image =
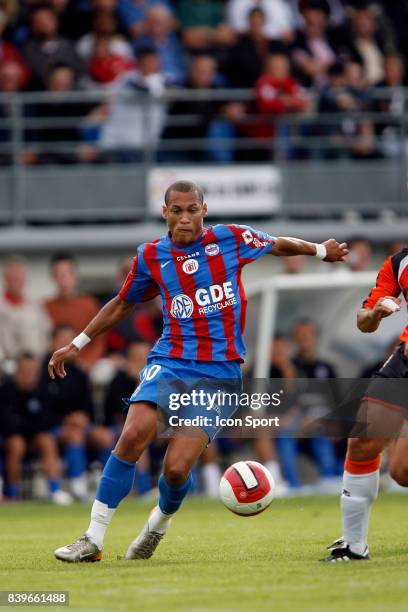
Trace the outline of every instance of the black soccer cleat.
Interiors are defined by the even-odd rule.
[[[326,562],[345,562],[361,560],[370,560],[368,548],[367,546],[365,550],[362,555],[356,553],[351,550],[349,544],[342,539],[338,539],[329,546],[330,554],[326,557],[319,561]]]

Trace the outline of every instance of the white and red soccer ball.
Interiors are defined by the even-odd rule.
[[[274,497],[275,484],[272,476],[268,470],[260,463],[253,461],[240,461],[230,466],[224,473],[220,481],[219,490],[221,499],[225,506],[231,511],[236,514],[244,516],[250,516],[258,514],[268,508]]]

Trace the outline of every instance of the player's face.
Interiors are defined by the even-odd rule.
[[[172,191],[169,198],[167,206],[163,206],[163,217],[166,219],[168,228],[171,234],[173,241],[182,246],[185,246],[197,240],[201,234],[203,226],[203,220],[207,213],[207,205],[199,200],[198,192],[182,192]]]

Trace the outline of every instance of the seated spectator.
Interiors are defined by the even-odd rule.
[[[281,39],[287,42],[291,42],[293,38],[293,29],[294,23],[292,10],[289,4],[284,0],[275,0],[272,2],[269,0],[229,0],[227,6],[227,20],[232,29],[239,34],[244,34],[248,29],[248,22],[251,10],[256,7],[260,8],[264,11],[266,18],[265,35],[270,39]]]
[[[296,369],[296,378],[312,378],[322,379],[335,378],[336,374],[331,364],[317,357],[317,332],[315,324],[309,320],[299,320],[295,325],[293,331],[293,338],[297,351],[292,361]],[[305,439],[306,446],[315,460],[320,474],[320,479],[316,485],[318,490],[322,492],[334,492],[339,485],[337,481],[337,457],[334,443],[325,437]],[[295,427],[292,437],[281,437],[277,439],[279,454],[284,474],[292,488],[298,488],[301,483],[298,470],[297,458],[301,441],[296,438],[296,414],[287,414],[285,418],[287,428]],[[299,394],[298,399],[302,412],[302,418],[316,418],[325,406],[324,388],[319,396],[319,388],[313,388],[312,393]],[[290,372],[290,365],[285,368]]]
[[[135,39],[144,34],[146,26],[147,15],[150,8],[157,6],[164,6],[170,10],[171,10],[171,2],[168,0],[118,0],[118,8],[121,21],[122,24],[130,36]]]
[[[118,24],[117,20],[113,12],[107,11],[99,11],[94,14],[91,31],[86,34],[77,42],[76,47],[78,54],[82,57],[85,62],[89,62],[95,53],[95,47],[98,40],[104,40],[107,44],[110,55],[132,59],[133,57],[133,50],[131,46],[124,36],[119,33]]]
[[[395,52],[395,46],[393,40],[386,40],[382,35],[374,15],[368,7],[362,9],[353,11],[350,24],[349,38],[344,48],[340,49],[341,53],[345,51],[349,53],[352,60],[359,63],[363,66],[364,78],[369,85],[374,85],[383,79],[384,75],[384,55]]]
[[[90,79],[84,84],[92,90],[99,88],[111,90],[115,83],[120,77],[136,68],[136,62],[133,58],[115,54],[110,49],[110,43],[108,38],[104,37],[100,37],[95,42],[93,55],[90,59],[88,69]]]
[[[221,0],[178,0],[177,5],[177,15],[180,22],[184,47],[191,51],[195,51],[206,52],[218,46],[230,46],[235,40],[234,34],[229,26],[225,23],[224,16],[224,8]]]
[[[345,13],[343,0],[289,0],[295,20],[296,25],[300,28],[302,27],[304,23],[303,12],[312,5],[317,6],[328,13],[330,26],[335,27],[341,26],[345,19]]]
[[[281,53],[275,53],[267,56],[264,71],[255,84],[256,107],[261,119],[248,131],[256,138],[269,140],[275,136],[276,129],[274,119],[281,115],[304,112],[310,107],[310,99],[291,74],[289,58]],[[277,143],[279,148],[275,147],[275,156],[282,158],[288,158],[296,155],[295,150],[290,144],[290,131],[287,125],[280,121]]]
[[[385,57],[384,64],[384,79],[377,84],[377,87],[386,88],[386,92],[380,94],[380,98],[376,98],[373,102],[373,111],[379,114],[376,120],[376,133],[380,140],[380,144],[381,152],[387,157],[397,157],[403,155],[403,150],[407,143],[401,137],[401,120],[402,116],[405,111],[405,96],[403,91],[405,80],[405,67],[403,58],[398,55],[390,55]]]
[[[78,293],[79,276],[77,267],[74,259],[70,254],[60,253],[54,256],[51,263],[51,269],[52,277],[56,287],[56,293],[55,297],[47,299],[44,304],[54,326],[70,325],[78,335],[99,311],[99,303],[93,296]],[[92,367],[105,353],[105,337],[100,335],[81,351],[78,362],[87,369]]]
[[[348,242],[349,253],[346,258],[346,265],[351,271],[356,272],[364,271],[370,269],[372,254],[372,249],[369,241],[363,238],[354,238]]]
[[[195,100],[178,100],[170,106],[168,114],[169,123],[163,133],[163,140],[184,139],[191,139],[194,143],[189,151],[184,147],[179,151],[166,151],[161,154],[162,159],[168,161],[202,161],[208,159],[219,161],[226,161],[233,156],[233,140],[235,133],[232,121],[239,120],[244,115],[243,104],[226,104],[218,100],[199,99]],[[215,59],[209,55],[198,55],[192,59],[188,81],[185,86],[186,90],[196,91],[202,89],[216,89],[217,63]],[[184,115],[190,115],[189,120],[181,125],[171,125],[172,121]],[[231,145],[220,147],[215,139],[221,137],[231,139]]]
[[[144,34],[134,41],[134,49],[137,59],[141,50],[147,48],[153,48],[158,54],[160,59],[161,71],[164,76],[166,83],[172,85],[180,85],[184,83],[187,75],[187,62],[184,50],[174,31],[174,24],[171,11],[164,5],[160,4],[148,9]]]
[[[356,63],[350,63],[346,65],[337,62],[328,70],[329,84],[321,90],[318,103],[318,111],[323,114],[328,113],[344,114],[344,118],[338,118],[328,121],[322,117],[319,133],[327,138],[328,147],[323,150],[323,154],[326,159],[334,159],[344,156],[350,156],[362,159],[378,158],[378,152],[374,136],[374,126],[370,120],[359,120],[354,113],[366,110],[369,105],[369,99],[362,76],[362,71],[360,65]]]
[[[56,378],[52,380],[48,373],[48,362],[53,352],[66,345],[71,343],[76,334],[74,328],[67,326],[59,326],[54,329],[49,353],[43,361],[41,375],[41,387],[47,397],[50,408],[54,435],[63,448],[63,457],[66,469],[69,490],[75,499],[87,500],[87,486],[86,475],[87,459],[86,448],[88,428],[93,418],[93,402],[89,377],[74,361],[67,362],[65,367],[67,375],[64,379]]]
[[[90,444],[97,449],[98,458],[104,466],[121,433],[125,420],[125,404],[123,400],[131,396],[140,380],[140,372],[145,366],[151,346],[144,342],[134,342],[128,345],[124,367],[119,370],[108,386],[105,397],[104,408],[104,419],[102,425],[94,427],[90,435]],[[148,451],[145,451],[137,462],[136,477],[137,490],[140,495],[147,493],[151,487]]]
[[[23,462],[28,454],[38,456],[41,462],[41,467],[48,480],[50,500],[58,505],[66,505],[72,501],[71,496],[61,489],[61,472],[57,444],[50,430],[52,423],[52,416],[48,398],[39,385],[40,373],[40,361],[30,353],[25,353],[18,357],[16,371],[13,377],[4,381],[0,387],[0,430],[4,440],[5,462],[5,496],[11,499],[19,499],[21,495],[21,481]]]
[[[4,10],[0,10],[0,70],[3,64],[8,63],[15,65],[18,65],[20,73],[19,78],[21,82],[19,89],[24,87],[28,84],[30,77],[30,70],[22,55],[16,46],[2,38],[7,24],[7,16]]]
[[[336,61],[336,51],[330,40],[327,28],[328,28],[329,7],[316,2],[309,2],[303,12],[304,20],[304,27],[297,31],[296,39],[293,44],[293,60],[299,74],[300,81],[304,86],[308,87],[312,85],[321,85],[327,81],[327,70]]]
[[[32,71],[31,87],[34,89],[42,89],[46,87],[48,75],[51,67],[59,63],[63,63],[71,67],[77,80],[83,74],[84,70],[83,64],[76,52],[72,42],[62,37],[58,33],[58,20],[55,11],[47,5],[40,5],[32,7],[30,15],[30,25],[29,36],[23,46],[23,54]]]
[[[3,294],[0,299],[0,360],[15,360],[22,352],[29,352],[38,357],[42,357],[47,349],[48,341],[51,325],[45,309],[37,302],[27,297],[27,288],[28,280],[27,265],[24,258],[15,256],[4,259],[3,268]]]
[[[264,10],[258,6],[250,10],[248,25],[248,30],[241,34],[237,43],[231,52],[227,71],[229,79],[234,86],[247,88],[253,87],[262,72],[267,56],[277,51],[285,51],[285,45],[279,41],[269,39],[265,33],[266,19]]]
[[[161,72],[159,55],[151,48],[140,52],[138,68],[122,76],[117,82],[111,96],[111,101],[105,110],[106,118],[101,127],[101,132],[98,144],[101,150],[122,162],[142,161],[144,148],[157,145],[165,120],[165,105],[160,99],[164,91],[164,80]],[[145,101],[142,102],[135,97],[145,94]]]
[[[80,161],[90,161],[86,145],[81,145],[82,138],[81,123],[95,104],[91,103],[73,101],[64,96],[75,90],[75,75],[73,69],[68,65],[60,63],[51,67],[47,82],[47,90],[50,95],[47,100],[30,106],[30,116],[37,121],[43,119],[41,128],[28,130],[28,137],[31,142],[30,147],[32,154],[30,162],[44,164],[48,163],[69,164],[76,163]],[[72,123],[76,120],[76,126]]]

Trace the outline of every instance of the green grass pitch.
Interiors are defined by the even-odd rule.
[[[120,558],[143,524],[151,505],[129,500],[119,508],[106,537],[104,559],[99,563],[66,564],[54,560],[53,549],[78,537],[88,525],[89,505],[79,504],[65,508],[41,504],[5,504],[0,507],[0,590],[69,590],[71,607],[59,610],[165,611],[269,610],[360,611],[408,610],[408,496],[395,494],[380,496],[372,514],[370,543],[373,561],[347,564],[320,564],[316,561],[325,554],[325,546],[340,534],[339,501],[334,497],[275,500],[269,510],[258,516],[245,518],[232,515],[219,502],[190,498],[186,502],[152,560],[126,562]]]

